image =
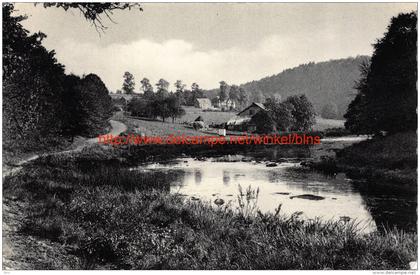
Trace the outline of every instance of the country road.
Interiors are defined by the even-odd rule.
[[[72,149],[61,151],[59,151],[46,154],[49,155],[54,155],[63,154],[71,152],[76,152],[80,151],[84,148],[91,145],[96,143],[98,140],[97,136],[86,140]],[[36,155],[31,156],[17,163],[16,167],[14,167],[11,169],[4,171],[3,172],[3,178],[11,174],[20,170],[24,164],[25,164],[31,161],[38,159],[40,155],[36,153]],[[127,127],[124,123],[118,121],[112,120],[110,120],[111,127],[111,131],[107,133],[111,135],[116,136],[126,131]]]

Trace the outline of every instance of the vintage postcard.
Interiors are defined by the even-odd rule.
[[[417,270],[418,245],[417,226],[417,130],[418,124],[417,3],[266,3],[244,2],[221,3],[51,2],[2,2],[2,101],[2,270],[357,270],[413,272]]]

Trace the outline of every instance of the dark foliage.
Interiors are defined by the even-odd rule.
[[[347,120],[346,127],[353,132],[360,133],[378,133],[382,131],[392,133],[410,130],[415,130],[417,127],[417,89],[416,85],[417,79],[417,13],[413,13],[401,14],[396,17],[392,18],[384,37],[374,44],[374,53],[371,60],[370,66],[362,66],[362,77],[357,86],[359,93],[352,103],[351,103],[345,116]]]
[[[290,131],[295,123],[295,119],[293,116],[292,112],[294,107],[290,104],[285,102],[280,102],[279,100],[268,98],[264,104],[265,106],[270,112],[272,118],[275,122],[277,126],[277,130],[284,131]]]
[[[71,138],[77,135],[89,136],[106,126],[110,114],[111,102],[106,88],[97,75],[88,75],[82,79],[73,75],[65,75],[63,65],[56,60],[54,51],[49,51],[41,44],[46,35],[42,33],[31,34],[21,26],[21,21],[26,18],[22,16],[13,16],[14,5],[6,3],[3,7],[3,135],[3,143],[8,150],[29,150],[46,147],[50,147],[61,142],[65,138]]]
[[[133,98],[128,104],[128,110],[131,114],[133,116],[148,118],[153,118],[160,117],[164,122],[165,119],[170,117],[173,123],[176,118],[183,116],[185,114],[185,110],[181,106],[180,100],[174,93],[163,98],[160,96],[153,97],[153,100],[149,100],[142,98]]]
[[[315,123],[315,112],[314,108],[312,104],[304,94],[299,96],[291,96],[286,99],[285,103],[291,105],[291,113],[294,119],[294,124],[293,122],[292,130],[297,131],[305,131],[310,130]]]
[[[112,22],[111,16],[115,10],[119,10],[130,9],[135,8],[142,11],[140,4],[136,3],[122,3],[114,2],[92,3],[82,3],[74,2],[72,3],[67,2],[63,3],[43,3],[44,8],[53,7],[62,8],[67,11],[69,9],[75,9],[79,10],[86,20],[90,22],[95,26],[97,30],[105,31],[106,27],[103,23],[102,16],[104,15]]]
[[[122,92],[126,94],[133,94],[135,89],[135,83],[134,76],[129,72],[125,72],[123,76],[124,79],[122,88]]]

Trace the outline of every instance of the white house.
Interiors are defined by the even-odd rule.
[[[194,106],[201,109],[207,110],[212,108],[212,106],[211,102],[209,98],[197,98],[195,101]]]

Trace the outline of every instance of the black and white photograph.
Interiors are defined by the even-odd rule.
[[[29,270],[85,271],[100,270],[196,270],[231,270],[368,271],[378,274],[415,274],[418,269],[418,153],[418,123],[417,2],[6,2],[2,4],[2,271]]]

